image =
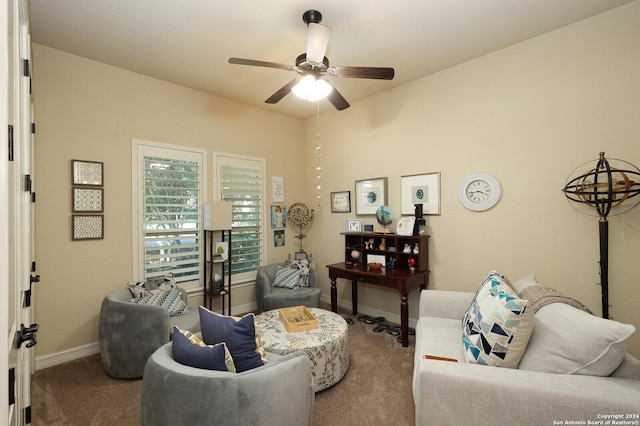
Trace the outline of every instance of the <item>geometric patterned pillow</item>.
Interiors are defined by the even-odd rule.
[[[466,315],[463,327],[462,339],[467,360],[472,363],[510,368],[517,368],[526,348],[533,329],[534,321],[534,315],[532,310],[528,308],[528,300],[520,299],[507,283],[498,275],[491,275],[484,281]]]
[[[156,290],[140,299],[132,299],[131,302],[140,304],[144,304],[163,307],[167,309],[170,316],[184,315],[188,313],[188,308],[184,301],[183,301],[178,287],[175,287],[168,291]]]
[[[293,262],[285,266],[278,266],[275,275],[274,283],[271,285],[275,287],[294,289],[301,287],[308,287],[309,267],[309,263],[307,259],[304,259],[299,261]]]
[[[172,341],[172,349],[174,360],[179,363],[193,367],[212,370],[236,372],[236,369],[230,353],[225,343],[221,343],[216,345],[207,345],[200,339],[192,333],[174,326]]]
[[[299,282],[302,271],[296,267],[292,265],[288,265],[284,267],[278,265],[275,275],[275,279],[272,285],[274,287],[294,289],[299,287]]]

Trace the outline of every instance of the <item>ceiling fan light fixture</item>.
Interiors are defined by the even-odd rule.
[[[317,101],[326,97],[330,94],[333,88],[328,82],[322,79],[315,79],[315,77],[311,75],[307,75],[296,84],[291,90],[299,98],[310,101]]]
[[[330,27],[315,23],[309,23],[308,26],[307,53],[306,57],[307,61],[318,64],[323,62],[323,61],[328,44],[331,31]]]

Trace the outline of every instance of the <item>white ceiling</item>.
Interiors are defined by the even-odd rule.
[[[265,104],[264,100],[295,77],[295,73],[284,70],[228,64],[227,59],[233,56],[294,65],[295,57],[306,50],[307,27],[302,20],[302,14],[309,9],[319,10],[323,16],[322,23],[332,29],[327,55],[332,66],[379,66],[396,68],[394,81],[354,79],[328,77],[341,94],[352,104],[358,100],[392,88],[628,3],[633,0],[314,0],[275,0],[263,1],[237,0],[30,0],[33,42],[78,55],[121,68],[297,118],[308,118],[316,113],[316,105],[288,95],[276,105]],[[326,99],[319,104],[322,111],[334,108]]]

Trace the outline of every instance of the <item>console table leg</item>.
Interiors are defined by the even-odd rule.
[[[408,294],[401,294],[401,329],[402,347],[408,347]]]
[[[357,315],[357,281],[352,281],[352,311],[353,315]]]
[[[337,313],[337,295],[336,278],[330,278],[331,282],[331,311]]]

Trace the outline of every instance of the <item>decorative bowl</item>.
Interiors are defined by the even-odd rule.
[[[381,270],[382,266],[382,264],[380,263],[372,262],[367,264],[370,270]]]

